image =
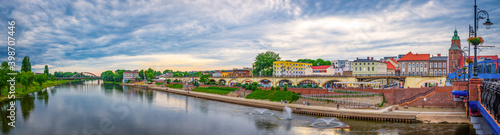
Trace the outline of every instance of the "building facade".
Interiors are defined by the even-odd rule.
[[[460,65],[460,60],[463,56],[461,48],[461,42],[456,30],[454,31],[454,35],[452,38],[451,42],[451,46],[449,50],[448,61],[448,72],[446,73],[451,73],[456,71],[460,69],[463,65]]]
[[[337,67],[344,68],[341,70],[350,71],[351,71],[352,67],[352,65],[353,61],[345,60],[333,60],[331,65],[335,66],[333,67],[335,68],[339,68]]]
[[[354,76],[361,75],[367,75],[382,74],[386,74],[387,72],[387,65],[385,62],[377,60],[373,60],[373,57],[367,57],[367,59],[357,59],[353,61],[353,68],[352,73]]]
[[[123,79],[122,83],[125,83],[129,81],[133,81],[137,78],[140,78],[137,70],[133,70],[135,71],[127,71],[123,72]]]
[[[441,54],[437,54],[437,55],[438,56],[429,58],[429,75],[434,76],[446,76],[448,72],[447,73],[447,69],[448,57],[446,56],[441,56]]]
[[[222,77],[222,72],[220,71],[216,71],[218,72],[214,72],[212,75],[212,77]]]
[[[329,66],[310,66],[306,67],[305,71],[305,75],[310,76],[331,76],[335,75],[334,69],[332,65],[327,65]]]
[[[305,71],[306,67],[311,66],[313,65],[310,63],[293,62],[289,61],[276,61],[274,62],[273,63],[273,76],[296,76],[305,75]]]
[[[251,72],[252,71],[243,69],[239,69],[237,70],[233,70],[232,75],[231,73],[230,77],[249,77],[251,76]]]
[[[401,72],[398,71],[400,71],[398,63],[394,58],[388,58],[383,61],[387,64],[387,74],[396,75],[397,75]]]
[[[429,62],[430,54],[414,54],[411,52],[407,53],[407,54],[397,61],[400,69],[400,74],[404,76],[425,76],[429,75]]]

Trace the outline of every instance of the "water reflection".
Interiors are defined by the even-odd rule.
[[[9,113],[11,113],[6,109],[10,106],[9,105],[8,103],[11,101],[6,101],[1,103],[3,104],[0,106],[0,117],[3,117],[0,120],[0,127],[1,131],[3,134],[7,134],[11,131],[13,127],[8,125],[9,122],[12,122],[6,117],[10,115]]]
[[[48,92],[47,90],[43,90],[39,92],[36,92],[36,95],[37,99],[42,101],[46,104],[44,105],[48,105],[49,97]]]
[[[21,98],[20,99],[20,103],[22,115],[24,119],[24,121],[26,121],[30,118],[30,114],[33,109],[35,108],[34,104],[35,98],[32,93],[28,95]]]

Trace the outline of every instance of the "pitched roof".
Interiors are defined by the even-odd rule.
[[[385,61],[386,64],[387,62],[387,69],[390,69],[395,70],[396,69],[395,66],[390,63],[391,62]]]
[[[331,67],[331,65],[328,65],[324,66],[309,66],[313,69],[325,69]]]
[[[400,59],[399,58],[398,62],[401,61],[425,61],[429,60],[430,56],[430,54],[413,54],[411,51],[408,53]]]
[[[458,46],[454,43],[453,43],[449,50],[460,50],[460,48],[458,48]]]

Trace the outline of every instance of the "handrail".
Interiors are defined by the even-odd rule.
[[[404,99],[399,102],[400,105],[404,104],[402,103],[410,102],[419,97],[428,95],[430,93],[435,91],[435,89],[436,88],[432,87],[430,89],[422,93],[417,94],[407,99]]]
[[[500,83],[498,82],[492,82],[484,81],[482,86],[481,87],[482,91],[481,92],[480,98],[481,97],[480,103],[484,105],[485,109],[489,110],[490,114],[493,115],[497,122],[500,122],[500,111],[498,107],[500,106]]]

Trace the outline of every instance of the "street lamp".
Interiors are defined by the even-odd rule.
[[[478,23],[479,20],[482,19],[486,19],[488,20],[484,23],[482,24],[486,26],[486,29],[490,29],[492,24],[489,19],[489,14],[484,10],[480,10],[478,11],[476,3],[476,0],[475,0],[474,7],[474,30],[470,32],[472,32],[474,33],[474,37],[477,37]],[[477,63],[477,46],[479,45],[474,45],[474,61],[473,74],[473,78],[477,79],[479,78],[478,75],[477,68],[478,70]]]

